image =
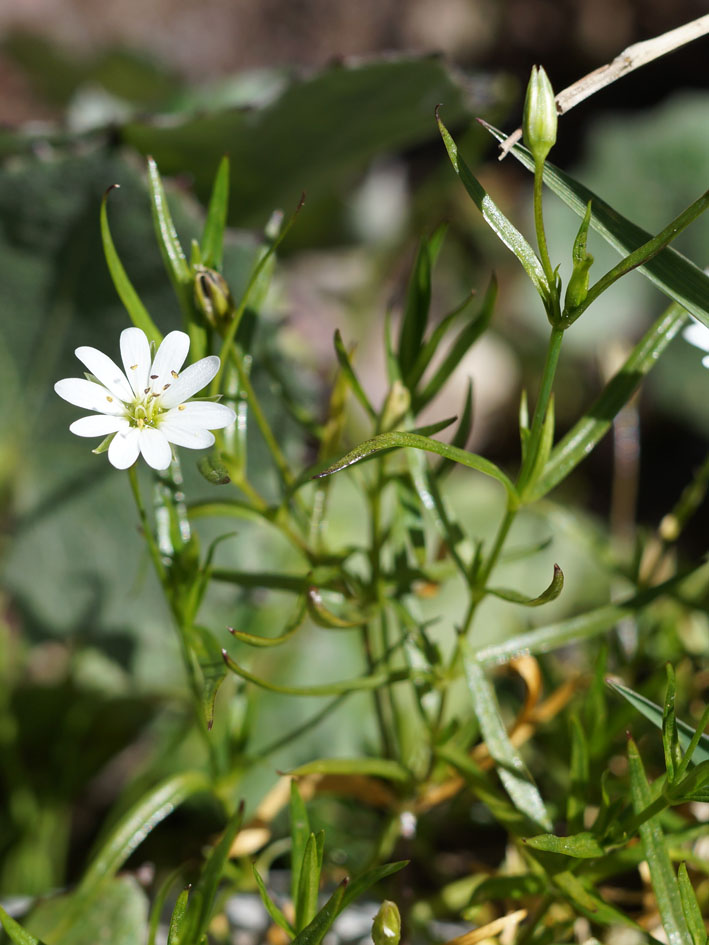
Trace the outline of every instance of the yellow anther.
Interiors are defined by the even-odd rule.
[[[180,376],[179,375],[176,371],[172,370],[171,373],[172,377],[176,379]]]
[[[131,365],[130,368],[132,370],[136,370],[138,366],[137,362],[136,364]]]
[[[185,409],[185,405],[183,404],[182,404],[178,406],[178,410],[181,411]]]
[[[107,395],[106,398],[108,402],[113,402],[113,398],[111,396]]]

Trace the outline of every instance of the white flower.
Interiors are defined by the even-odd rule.
[[[683,336],[686,341],[706,352],[709,352],[709,329],[703,324],[694,320],[683,332]],[[703,366],[709,368],[709,354],[702,359]]]
[[[74,352],[91,374],[91,379],[68,378],[58,381],[54,388],[57,394],[69,403],[94,412],[71,423],[69,430],[79,436],[89,437],[113,435],[108,451],[109,460],[118,470],[130,467],[141,453],[150,466],[158,470],[167,468],[172,460],[171,444],[196,449],[209,447],[216,441],[210,430],[225,428],[235,420],[235,413],[230,407],[209,401],[188,401],[191,397],[206,386],[218,372],[220,361],[217,356],[204,357],[180,372],[189,350],[189,335],[180,331],[173,331],[164,338],[151,362],[151,350],[146,334],[140,329],[133,327],[124,330],[120,337],[120,348],[125,374],[109,357],[93,347],[79,347]]]

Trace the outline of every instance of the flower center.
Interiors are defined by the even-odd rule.
[[[161,405],[162,394],[170,387],[170,383],[156,384],[160,379],[159,375],[150,375],[150,385],[144,389],[142,395],[137,396],[131,403],[126,404],[127,415],[131,425],[140,429],[147,426],[157,428],[161,417],[168,410]],[[174,379],[178,377],[177,372],[171,372]]]

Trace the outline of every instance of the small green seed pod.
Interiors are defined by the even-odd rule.
[[[372,929],[372,937],[374,945],[398,945],[401,934],[401,923],[400,914],[397,906],[393,901],[384,900],[374,919]]]

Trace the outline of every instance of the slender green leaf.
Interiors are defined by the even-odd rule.
[[[154,224],[159,247],[168,273],[179,295],[185,285],[192,286],[193,276],[178,238],[162,181],[157,165],[151,156],[147,158],[148,169],[149,187]]]
[[[295,908],[295,926],[296,932],[300,932],[311,923],[317,911],[317,900],[320,882],[320,869],[317,845],[315,834],[310,833],[303,855],[299,878],[298,891],[294,902]]]
[[[605,902],[596,891],[588,885],[583,879],[568,871],[564,871],[554,874],[553,885],[579,910],[593,922],[605,925],[625,925],[642,932],[641,928],[625,913]]]
[[[570,717],[570,777],[571,781],[566,804],[566,811],[567,829],[575,833],[580,832],[583,826],[584,813],[588,802],[588,795],[590,780],[590,760],[588,742],[580,721],[577,715],[573,713]]]
[[[292,941],[291,945],[319,945],[337,916],[341,912],[344,895],[348,882],[347,880],[343,880],[321,910],[317,914],[309,925],[304,928]]]
[[[196,625],[190,628],[189,637],[190,647],[195,656],[200,669],[202,678],[201,701],[205,724],[210,731],[214,720],[214,705],[218,691],[227,674],[221,655],[221,648],[212,632],[206,628]]]
[[[466,296],[461,304],[439,321],[419,351],[415,362],[405,380],[408,388],[413,391],[430,363],[433,357],[439,350],[442,342],[450,327],[472,302],[476,295],[472,292]]]
[[[552,624],[526,631],[499,643],[488,645],[475,652],[475,658],[482,663],[504,662],[518,655],[547,652],[580,640],[590,638],[605,632],[621,620],[645,608],[651,602],[675,590],[688,576],[688,572],[677,575],[622,602],[601,607],[581,615]]]
[[[679,866],[678,873],[678,880],[682,907],[687,927],[692,937],[693,945],[707,945],[707,932],[697,898],[688,875],[686,863],[682,862]]]
[[[273,921],[291,937],[295,936],[295,931],[293,927],[281,910],[275,903],[270,896],[262,879],[255,866],[251,865],[260,897],[269,915]]]
[[[399,371],[402,378],[406,378],[416,359],[423,341],[429,315],[431,296],[431,272],[433,264],[433,248],[426,238],[422,238],[407,290],[406,302],[400,329],[398,352]],[[438,232],[445,232],[445,227],[439,227]],[[436,238],[435,234],[430,243]]]
[[[242,825],[244,813],[243,801],[229,821],[223,834],[211,851],[199,878],[190,895],[178,945],[190,945],[194,942],[199,942],[205,934],[211,918],[211,914],[218,886],[223,874],[233,842]]]
[[[473,392],[472,381],[468,379],[464,404],[459,423],[454,435],[451,441],[451,445],[457,448],[465,449],[467,443],[472,429],[473,421]],[[454,468],[455,464],[452,460],[441,459],[434,468],[434,478],[437,480],[449,472]]]
[[[486,588],[486,592],[501,599],[524,606],[531,607],[541,606],[556,599],[562,591],[564,582],[564,576],[562,571],[558,564],[554,564],[554,570],[552,579],[549,585],[541,594],[534,598],[530,598],[514,590],[495,588]]]
[[[294,636],[303,623],[307,610],[305,598],[303,596],[298,603],[294,615],[289,622],[283,632],[274,637],[264,637],[232,628],[228,628],[235,638],[249,645],[257,647],[270,647],[280,645]]]
[[[663,717],[663,708],[636,692],[617,681],[609,678],[607,682],[612,689],[622,696],[639,712],[660,729],[662,729]],[[696,764],[709,761],[709,735],[701,734],[701,730],[696,730],[688,724],[680,720],[676,720],[677,736],[682,747],[686,751],[692,741],[699,731],[699,736],[696,747],[692,755],[692,761]]]
[[[117,253],[111,236],[106,210],[108,194],[120,185],[114,185],[105,192],[102,201],[100,215],[100,226],[104,253],[111,277],[117,292],[134,326],[143,330],[150,341],[158,345],[162,341],[162,336],[143,304],[129,279]]]
[[[411,780],[410,772],[397,761],[380,758],[326,758],[312,761],[291,770],[287,773],[295,778],[311,774],[348,775],[361,775],[380,778],[391,781],[407,783]]]
[[[292,779],[290,787],[290,820],[291,842],[291,901],[295,903],[298,893],[302,865],[307,843],[311,833],[307,809],[299,790],[295,779]]]
[[[498,875],[487,878],[474,889],[470,902],[471,905],[479,903],[488,903],[492,900],[506,899],[517,900],[530,896],[538,896],[547,890],[546,877],[529,873],[516,875]]]
[[[223,253],[223,236],[227,221],[229,197],[229,186],[230,164],[228,156],[224,156],[221,160],[215,177],[204,226],[201,242],[201,254],[202,264],[206,267],[214,269],[221,269]]]
[[[385,449],[400,448],[412,448],[432,452],[465,466],[476,470],[495,479],[504,486],[510,500],[516,502],[516,490],[510,479],[494,464],[480,456],[447,444],[413,433],[393,431],[376,436],[364,442],[320,473],[315,478],[330,475]]]
[[[588,832],[581,832],[574,835],[563,837],[559,837],[552,834],[544,834],[524,839],[524,843],[535,849],[552,853],[556,853],[575,858],[581,859],[596,858],[604,855],[605,849],[594,835]]]
[[[640,824],[639,829],[664,930],[671,945],[694,945],[684,915],[678,882],[668,853],[664,836],[657,815]],[[634,741],[630,739],[628,745],[628,753],[631,793],[634,809],[637,816],[650,805],[654,798],[645,774],[643,763]]]
[[[348,885],[341,904],[341,911],[342,911],[375,884],[399,871],[409,864],[409,860],[402,860],[374,867],[361,874],[353,880]]]
[[[676,779],[677,771],[682,759],[682,753],[678,737],[675,702],[676,692],[676,681],[673,667],[668,662],[666,666],[667,680],[667,686],[663,710],[662,723],[662,737],[668,781],[672,784]]]
[[[463,327],[452,343],[449,351],[439,367],[421,392],[415,395],[413,402],[413,407],[415,411],[422,409],[435,397],[472,346],[485,331],[490,323],[497,294],[497,282],[493,277],[486,293],[481,309],[476,318]]]
[[[179,945],[181,934],[183,930],[185,917],[187,910],[189,895],[191,887],[189,886],[181,891],[177,899],[171,916],[168,934],[167,945]]]
[[[92,859],[75,895],[78,911],[90,899],[105,881],[113,877],[130,855],[142,842],[148,834],[178,806],[193,795],[211,790],[210,782],[201,771],[187,771],[162,781],[140,799],[118,822]]]
[[[0,924],[9,938],[13,945],[45,945],[42,941],[29,933],[18,923],[0,906]]]
[[[541,297],[545,299],[549,296],[549,290],[542,266],[533,249],[527,241],[495,204],[460,156],[457,146],[437,113],[438,126],[451,162],[463,185],[489,225],[500,239],[519,260]]]
[[[547,161],[544,166],[544,181],[558,196],[580,216],[584,216],[588,202],[592,201],[591,225],[608,242],[623,254],[630,254],[652,239],[651,235],[627,219],[587,188]],[[686,309],[702,323],[709,326],[709,277],[697,266],[671,247],[667,247],[639,269],[665,293]],[[518,160],[530,170],[534,169],[533,157],[523,145],[515,145],[511,151]],[[502,141],[506,135],[484,122],[480,122],[498,141]]]
[[[319,589],[314,586],[310,586],[306,595],[308,613],[312,621],[319,626],[331,629],[348,629],[360,627],[370,619],[366,614],[355,614],[348,617],[340,617],[325,606]]]
[[[166,901],[174,883],[181,875],[182,868],[178,867],[161,883],[155,895],[151,904],[148,929],[147,945],[155,945],[163,915]]]
[[[608,383],[598,398],[585,414],[560,441],[553,450],[548,462],[530,492],[529,502],[542,497],[564,479],[591,451],[611,427],[614,418],[629,400],[645,376],[657,362],[661,355],[687,322],[689,316],[680,305],[673,304],[666,310],[637,344],[621,369]]]
[[[334,337],[334,345],[337,358],[344,376],[357,399],[371,418],[376,419],[377,415],[376,411],[372,405],[362,387],[351,363],[349,355],[345,348],[339,329],[336,329]]]
[[[533,822],[549,832],[553,829],[550,819],[538,790],[520,755],[510,741],[500,715],[496,695],[479,662],[474,656],[467,642],[463,640],[462,647],[465,673],[472,700],[473,707],[488,749],[497,766],[497,772],[515,806]]]
[[[306,686],[283,686],[255,676],[240,666],[223,649],[222,654],[228,668],[238,676],[266,690],[286,695],[307,696],[317,696],[337,695],[357,691],[369,691],[401,681],[413,679],[414,675],[412,670],[405,668],[394,670],[388,673],[357,677],[349,680],[320,685]],[[426,679],[426,674],[420,673],[421,680]]]

